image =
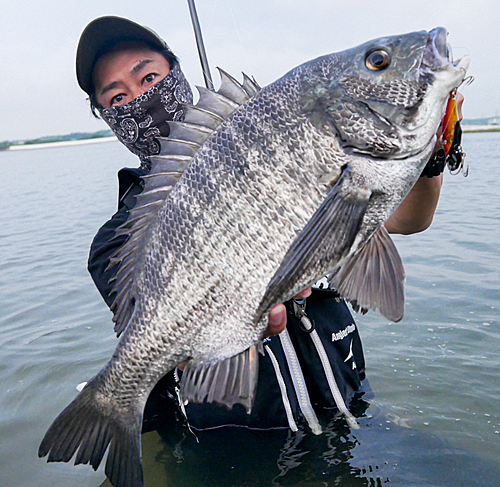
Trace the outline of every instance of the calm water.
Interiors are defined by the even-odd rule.
[[[216,432],[200,437],[200,445],[190,436],[162,441],[156,432],[142,436],[146,486],[196,486],[337,485],[341,486],[394,485],[419,486],[498,485],[500,449],[500,381],[496,378],[500,365],[500,259],[498,245],[500,238],[500,134],[464,134],[464,144],[471,167],[469,178],[448,175],[433,227],[420,235],[395,238],[407,271],[407,303],[405,320],[398,324],[389,323],[376,313],[357,317],[366,353],[367,371],[373,395],[355,406],[361,429],[351,434],[341,423],[326,416],[327,432],[319,437],[312,437],[305,430],[293,435],[288,432]],[[110,314],[86,272],[86,261],[91,238],[116,207],[116,171],[124,165],[136,165],[136,159],[117,143],[19,152],[0,152],[0,201],[3,214],[0,235],[0,475],[4,486],[99,486],[105,477],[86,466],[51,464],[37,458],[37,446],[52,420],[76,394],[75,386],[96,373],[112,353],[115,343]]]

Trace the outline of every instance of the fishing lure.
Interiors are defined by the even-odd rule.
[[[462,134],[458,110],[457,99],[457,91],[453,90],[450,94],[445,113],[442,121],[443,133],[443,146],[434,155],[422,172],[422,176],[432,177],[437,176],[443,172],[446,165],[448,165],[449,169],[452,174],[457,174],[462,170],[465,178],[468,174],[468,168],[464,167],[465,157],[461,144]]]

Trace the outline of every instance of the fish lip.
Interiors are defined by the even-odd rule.
[[[466,72],[470,63],[470,56],[466,55],[456,60],[453,60],[452,50],[447,41],[447,37],[448,33],[446,29],[441,26],[430,31],[422,58],[421,65],[421,70],[429,72],[443,70],[451,66],[458,70]]]
[[[433,71],[438,69],[442,69],[443,66],[450,64],[450,54],[446,40],[446,29],[439,27],[429,32],[426,45],[422,56],[420,68],[426,71]]]
[[[458,69],[463,70],[465,75],[469,67],[471,60],[471,56],[469,55],[464,55],[453,63],[453,66]]]

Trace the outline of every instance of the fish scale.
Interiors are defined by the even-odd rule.
[[[263,89],[245,75],[242,85],[222,71],[222,84],[217,94],[201,88],[198,105],[186,108],[184,121],[171,123],[170,139],[161,139],[161,154],[151,159],[152,167],[127,221],[116,232],[129,238],[111,259],[117,298],[112,306],[116,331],[120,338],[112,358],[50,426],[38,451],[50,461],[69,461],[76,453],[76,463],[90,463],[96,470],[108,449],[105,473],[115,487],[142,486],[140,438],[143,411],[148,395],[160,378],[181,362],[188,361],[181,380],[182,401],[215,402],[230,407],[240,402],[250,413],[258,376],[258,354],[267,325],[267,314],[273,305],[288,299],[326,274],[336,290],[358,310],[377,309],[387,318],[399,322],[404,312],[404,271],[400,257],[383,224],[414,185],[433,150],[449,92],[461,84],[468,66],[468,58],[454,62],[448,59],[445,29],[377,39],[343,52],[325,56],[301,65]],[[370,66],[370,55],[380,52],[386,64]]]

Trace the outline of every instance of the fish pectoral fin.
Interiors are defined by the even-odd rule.
[[[343,170],[343,172],[336,184],[318,209],[293,242],[282,262],[269,284],[257,311],[254,323],[258,323],[264,314],[275,304],[291,298],[294,293],[302,290],[297,288],[297,283],[303,283],[305,287],[325,275],[342,256],[346,255],[352,245],[361,225],[371,194],[369,190],[357,187],[352,182],[349,168]]]
[[[215,403],[225,406],[230,409],[237,403],[242,404],[250,415],[255,396],[258,377],[258,365],[257,346],[254,345],[243,352],[227,359],[216,363],[197,363],[193,361],[188,362],[183,372],[181,381],[180,392],[182,400],[197,403]]]
[[[90,464],[97,470],[109,445],[105,472],[114,487],[143,487],[143,474],[141,456],[141,443],[140,438],[142,423],[142,410],[128,411],[122,408],[118,411],[111,406],[107,396],[103,393],[100,380],[98,375],[86,385],[77,397],[60,414],[54,421],[43,438],[38,451],[39,458],[48,455],[48,462],[69,462],[76,452],[75,464]],[[100,401],[103,397],[105,401]]]
[[[404,314],[405,295],[404,290],[405,274],[402,262],[398,252],[386,229],[383,225],[374,234],[360,252],[337,273],[331,277],[330,281],[335,288],[343,297],[351,302],[355,310],[364,312],[378,308],[383,316],[392,321],[397,322],[403,318]]]

